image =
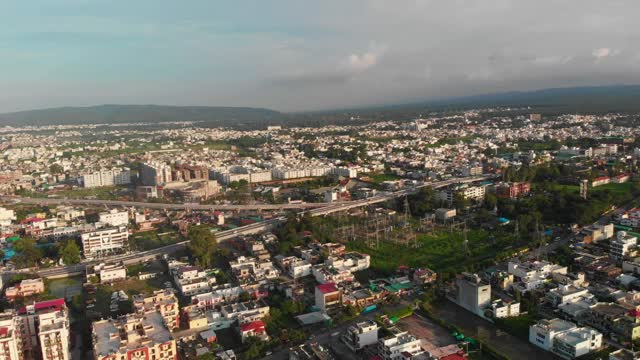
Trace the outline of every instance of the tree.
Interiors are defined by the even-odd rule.
[[[60,252],[60,257],[66,265],[75,264],[79,263],[81,261],[80,250],[77,244],[74,240],[68,240],[63,246]]]
[[[32,238],[25,237],[20,239],[14,243],[14,248],[18,254],[15,256],[15,260],[16,264],[19,268],[28,267],[32,267],[43,257],[43,253],[41,249],[36,246],[36,241]]]
[[[51,165],[50,164],[49,171],[52,174],[60,174],[64,172],[64,168],[59,164],[56,163]]]
[[[189,229],[188,235],[190,242],[188,247],[196,261],[197,264],[206,268],[212,264],[213,256],[217,246],[217,241],[215,235],[205,226],[194,226]]]

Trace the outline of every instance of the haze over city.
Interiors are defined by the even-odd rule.
[[[412,102],[445,97],[557,87],[640,83],[639,29],[630,14],[640,12],[640,3],[633,1],[606,2],[587,0],[545,1],[339,1],[303,2],[292,0],[223,2],[196,0],[186,4],[167,1],[108,1],[61,0],[57,1],[6,1],[1,6],[0,39],[0,65],[4,93],[0,100],[0,112],[63,106],[80,106],[110,103],[176,105],[202,105],[263,107],[283,111],[300,111]]]

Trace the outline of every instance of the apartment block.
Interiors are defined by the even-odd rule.
[[[131,183],[131,178],[130,169],[125,168],[121,169],[103,170],[85,174],[81,175],[81,182],[84,188],[89,188],[100,187],[104,186],[125,185]]]
[[[92,230],[81,234],[81,239],[84,257],[90,259],[97,258],[122,251],[124,247],[127,243],[129,234],[126,226],[118,226]]]
[[[127,360],[140,359],[173,360],[177,358],[176,343],[168,329],[164,324],[164,320],[161,314],[157,312],[151,312],[144,314],[129,314],[118,318],[98,321],[93,323],[94,360]]]

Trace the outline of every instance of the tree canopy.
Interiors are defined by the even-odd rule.
[[[207,226],[193,226],[189,229],[188,236],[190,240],[188,247],[197,264],[205,268],[210,266],[213,262],[213,255],[217,247],[217,241],[215,236]]]

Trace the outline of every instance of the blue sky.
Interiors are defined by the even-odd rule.
[[[597,0],[534,1],[514,0],[396,0],[306,1],[302,0],[236,1],[194,0],[184,1],[0,0],[0,112],[56,106],[83,106],[103,103],[256,106],[286,111],[312,110],[411,101],[440,97],[562,86],[575,86],[640,82],[640,32],[633,15],[640,13],[640,1],[609,1],[605,7]]]

